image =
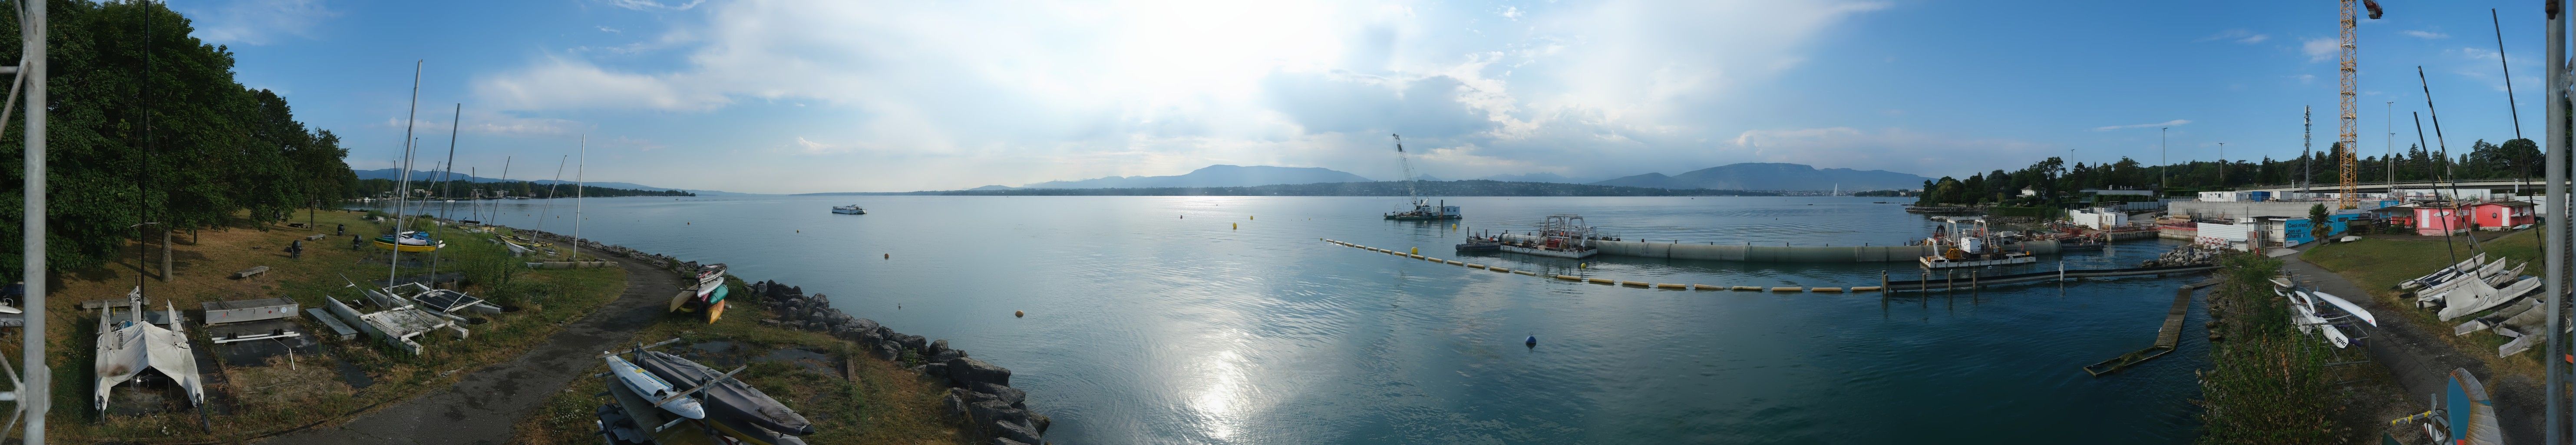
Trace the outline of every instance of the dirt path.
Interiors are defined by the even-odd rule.
[[[513,426],[581,374],[599,364],[595,354],[623,343],[663,314],[664,302],[679,290],[679,279],[672,273],[642,265],[639,261],[625,260],[619,263],[628,271],[626,292],[605,306],[577,320],[519,358],[478,369],[451,386],[365,414],[346,424],[303,431],[264,441],[268,444],[503,444],[513,436]]]
[[[2417,412],[2430,404],[2429,395],[2445,390],[2449,371],[2465,368],[2479,377],[2496,403],[2499,425],[2503,430],[2505,443],[2536,443],[2540,441],[2543,422],[2541,383],[2522,376],[2495,377],[2478,357],[2468,355],[2479,351],[2460,352],[2436,336],[2452,335],[2453,326],[2424,326],[2399,312],[2423,310],[2410,307],[2392,307],[2339,275],[2290,255],[2285,258],[2285,269],[2327,293],[2348,297],[2385,321],[2362,342],[2375,360],[2384,366],[2405,391],[2408,402]]]

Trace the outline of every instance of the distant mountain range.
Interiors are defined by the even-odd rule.
[[[1849,191],[1919,188],[1928,177],[1879,170],[1817,169],[1807,165],[1783,163],[1739,163],[1670,175],[1650,173],[1597,181],[1583,181],[1551,173],[1537,173],[1494,175],[1479,179],[1493,181],[1574,184],[1671,189],[1815,191],[1839,189]],[[1165,176],[1115,176],[1086,180],[1041,182],[1018,188],[993,185],[969,189],[977,191],[1033,189],[1240,187],[1287,184],[1370,182],[1374,181],[1354,174],[1323,168],[1299,168],[1267,166],[1212,165],[1183,175]],[[1417,175],[1417,181],[1444,182],[1448,180],[1427,175]]]
[[[1167,176],[1116,176],[1074,181],[1050,181],[1025,185],[1019,188],[1150,188],[1173,187],[1241,187],[1280,184],[1300,184],[1354,182],[1370,182],[1374,180],[1345,172],[1315,167],[1298,168],[1269,166],[1241,166],[1220,164],[1202,168],[1183,175]]]
[[[1669,176],[1658,173],[1647,173],[1591,183],[1597,185],[1682,189],[1691,188],[1739,190],[1794,190],[1801,191],[1839,189],[1849,191],[1919,188],[1928,178],[1917,175],[1876,170],[1865,171],[1839,168],[1817,169],[1807,165],[1783,163],[1739,163],[1687,172]]]
[[[639,184],[620,182],[587,182],[587,186],[623,189],[646,190],[677,190],[695,193],[702,195],[721,194],[736,194],[731,192],[708,190],[681,189],[649,186]],[[395,168],[354,171],[358,179],[375,179],[400,180],[401,169]],[[463,180],[471,182],[506,182],[502,179],[477,177],[462,173],[454,173],[447,176],[448,180]],[[410,180],[425,182],[439,179],[440,172],[413,170]],[[532,180],[536,184],[576,184],[576,181],[560,181],[549,179]],[[509,181],[530,181],[525,178],[506,180]]]

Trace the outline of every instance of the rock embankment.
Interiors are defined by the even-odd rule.
[[[822,294],[806,295],[800,288],[768,281],[753,283],[750,291],[761,298],[778,318],[760,320],[763,324],[822,333],[855,342],[871,357],[903,365],[925,377],[946,383],[951,389],[943,401],[947,415],[959,422],[967,433],[979,438],[990,438],[991,445],[1035,445],[1044,443],[1042,436],[1052,421],[1045,416],[1033,413],[1025,406],[1026,392],[1010,387],[1011,370],[970,357],[966,351],[949,347],[947,339],[933,341],[921,336],[898,333],[870,319],[854,317],[830,306],[828,298]]]

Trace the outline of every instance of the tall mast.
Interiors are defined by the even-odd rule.
[[[415,77],[409,114],[407,115],[404,154],[397,190],[397,204],[395,208],[395,222],[393,234],[395,238],[395,245],[390,258],[387,284],[391,284],[398,276],[400,250],[399,247],[406,221],[403,212],[409,192],[408,181],[411,171],[412,156],[416,145],[413,135],[414,125],[416,121],[418,91],[422,67],[425,61],[416,61],[415,70]]]
[[[545,198],[549,200],[546,206],[541,212],[540,218],[535,227],[537,231],[542,231],[542,227],[545,221],[550,218],[550,213],[553,202],[551,199],[555,198],[556,188],[560,183],[560,174],[565,165],[568,164],[569,154],[559,159],[559,165],[558,170],[549,184],[549,188]]]
[[[21,67],[11,93],[22,87],[26,90],[24,124],[22,226],[22,279],[25,287],[23,332],[36,333],[37,338],[44,338],[47,307],[47,226],[46,119],[48,98],[47,44],[48,40],[47,2],[21,2],[19,15],[22,49]],[[19,410],[29,421],[23,437],[24,443],[45,444],[46,417],[50,407],[51,369],[46,365],[45,341],[21,341],[24,377],[18,379],[14,394]],[[5,111],[0,111],[0,119],[5,119]]]
[[[584,162],[576,166],[577,185],[576,190],[576,227],[573,233],[573,256],[575,260],[579,259],[578,250],[582,241],[580,234],[581,221],[583,214],[581,206],[586,187],[586,183],[583,174],[586,170],[586,135],[577,141],[579,153],[584,160]]]

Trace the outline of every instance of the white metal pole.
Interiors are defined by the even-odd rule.
[[[577,139],[578,154],[584,161],[576,166],[576,227],[574,231],[572,256],[575,261],[579,261],[579,250],[582,246],[582,239],[580,235],[581,221],[583,219],[582,200],[586,193],[586,181],[583,176],[586,171],[586,136]]]
[[[2556,445],[2562,443],[2562,392],[2564,366],[2559,358],[2545,357],[2551,353],[2570,350],[2570,346],[2562,346],[2562,308],[2566,299],[2567,264],[2563,257],[2567,252],[2571,234],[2566,184],[2569,143],[2566,139],[2567,114],[2562,107],[2568,105],[2565,66],[2566,21],[2561,17],[2564,0],[2549,0],[2546,4],[2546,58],[2548,91],[2547,132],[2544,198],[2549,217],[2544,245],[2545,281],[2548,308],[2544,351],[2545,375],[2544,444]]]
[[[26,293],[24,304],[24,332],[34,334],[22,336],[23,386],[17,388],[19,409],[26,413],[28,424],[23,436],[24,443],[45,444],[46,418],[49,409],[50,369],[46,364],[45,346],[47,295],[46,285],[47,182],[46,164],[47,72],[47,1],[19,2],[24,10],[21,36],[26,95],[24,167],[23,271]]]

